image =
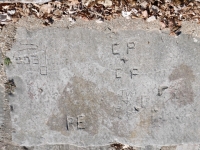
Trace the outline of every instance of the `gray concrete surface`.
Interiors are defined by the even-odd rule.
[[[198,102],[199,86],[199,43],[194,41],[183,35],[176,39],[156,32],[146,32],[141,30],[129,31],[118,31],[111,39],[110,35],[98,30],[90,30],[82,28],[77,28],[69,30],[65,29],[47,28],[42,30],[30,31],[23,28],[18,28],[15,42],[11,50],[6,54],[12,59],[13,65],[7,69],[7,76],[14,79],[17,87],[14,95],[10,97],[10,102],[15,109],[11,113],[13,126],[17,132],[13,134],[13,141],[23,145],[37,145],[49,143],[68,143],[81,146],[96,145],[106,145],[110,142],[117,141],[124,143],[137,145],[156,144],[169,144],[187,142],[199,142],[199,132],[195,132],[199,129],[199,106]]]
[[[13,130],[12,135],[12,142],[19,146],[26,146],[32,149],[71,149],[112,149],[108,146],[114,142],[118,142],[139,147],[141,147],[137,149],[154,150],[160,149],[165,150],[199,150],[200,137],[199,127],[200,115],[199,96],[200,90],[199,86],[200,80],[199,74],[200,68],[200,52],[199,47],[200,38],[189,35],[182,34],[178,37],[170,36],[165,32],[161,32],[158,30],[152,30],[146,31],[134,26],[126,28],[129,24],[123,25],[123,22],[119,28],[116,23],[111,22],[104,27],[96,26],[92,28],[76,25],[70,28],[62,27],[28,28],[24,26],[18,26],[16,32],[15,41],[12,45],[11,50],[5,53],[11,59],[12,63],[9,67],[6,67],[6,72],[8,79],[14,79],[16,85],[16,89],[12,95],[8,96],[9,104],[13,106],[13,111],[10,111],[12,126]],[[163,146],[165,145],[178,145],[176,146]]]

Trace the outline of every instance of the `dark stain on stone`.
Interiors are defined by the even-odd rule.
[[[71,134],[70,133],[70,131],[74,131],[81,130],[85,131],[92,135],[93,135],[97,134],[99,128],[99,124],[103,124],[101,123],[107,120],[103,119],[106,118],[111,115],[113,110],[112,110],[110,104],[109,106],[109,101],[113,101],[113,102],[117,101],[118,97],[118,96],[111,92],[106,89],[98,89],[98,88],[95,83],[91,82],[79,77],[73,77],[70,82],[66,86],[63,91],[61,96],[58,100],[58,103],[59,113],[53,113],[53,114],[49,119],[47,123],[51,130],[55,130],[60,132],[65,135]],[[73,127],[69,126],[68,127],[67,117],[71,117],[77,120],[77,117],[82,114],[83,114],[85,119],[85,126],[82,130],[78,128],[78,124],[77,122],[73,124]],[[101,117],[101,119],[99,118],[97,117]]]
[[[195,78],[195,77],[193,74],[193,72],[189,66],[183,64],[174,69],[169,77],[170,82],[173,83],[169,88],[170,90],[170,100],[176,104],[177,104],[180,106],[182,106],[193,103],[194,99],[194,93],[192,87],[192,82],[194,82]]]

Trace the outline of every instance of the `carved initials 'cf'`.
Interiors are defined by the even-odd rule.
[[[131,80],[133,77],[134,76],[138,75],[138,69],[132,69],[131,71],[130,69]]]

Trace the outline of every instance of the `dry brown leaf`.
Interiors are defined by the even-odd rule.
[[[53,16],[52,19],[55,21],[61,20],[61,17],[57,16]]]
[[[112,1],[110,0],[98,0],[97,3],[97,4],[101,4],[105,6],[105,7],[109,7],[112,6]]]
[[[136,16],[131,16],[132,20],[133,19],[139,18]]]
[[[45,4],[41,6],[39,11],[40,13],[41,14],[48,13],[48,14],[52,12],[53,10],[52,6],[49,2],[48,4]]]
[[[8,5],[6,5],[1,7],[5,10],[9,9],[10,6]]]
[[[22,8],[16,8],[17,10],[15,14],[15,15],[19,17],[20,16],[25,16],[24,12]]]
[[[145,1],[141,3],[140,6],[145,9],[146,9],[148,5],[149,4]]]
[[[38,8],[39,8],[41,7],[37,4],[33,3],[33,7],[34,6]]]
[[[165,28],[166,28],[166,24],[162,22],[160,22],[160,28],[161,30]]]
[[[148,16],[148,12],[145,10],[146,11],[142,11],[142,16],[145,18],[149,17]]]
[[[60,9],[62,4],[60,4],[62,3],[58,1],[54,1],[53,3],[52,1],[52,5],[56,8]]]
[[[77,0],[69,0],[71,6],[74,5],[80,4],[79,3],[79,1]]]
[[[12,18],[12,21],[15,23],[20,19],[18,18]]]
[[[110,15],[108,16],[106,16],[105,19],[107,20],[111,20],[112,18],[112,16]]]
[[[127,0],[128,6],[133,7],[136,5],[137,1],[138,0]]]
[[[63,13],[64,12],[58,9],[54,11],[53,14],[57,16],[61,17]]]
[[[80,18],[85,21],[89,21],[90,20],[86,17],[84,16]]]
[[[28,16],[30,12],[29,8],[25,8],[23,11],[25,16]]]
[[[195,14],[199,14],[199,10],[195,9],[194,12]]]

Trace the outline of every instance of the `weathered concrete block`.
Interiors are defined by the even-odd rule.
[[[63,143],[74,145],[83,147],[92,146],[108,145],[116,141],[122,143],[145,146],[150,144],[155,145],[167,145],[178,143],[200,142],[200,132],[198,132],[200,120],[200,108],[199,104],[200,78],[199,74],[200,70],[200,60],[199,39],[196,38],[197,42],[187,35],[181,35],[177,38],[162,34],[157,31],[148,32],[143,30],[120,30],[120,28],[114,32],[101,29],[90,29],[82,27],[75,27],[70,29],[64,28],[55,28],[51,27],[40,29],[28,30],[20,26],[17,30],[16,39],[7,55],[13,63],[6,70],[7,76],[15,81],[16,85],[16,89],[13,95],[9,97],[10,103],[15,108],[11,114],[12,125],[15,131],[12,135],[13,142],[19,145],[40,145],[51,144],[51,145]],[[189,146],[181,146],[176,149],[189,149]],[[148,146],[145,149],[156,149],[156,147]]]

